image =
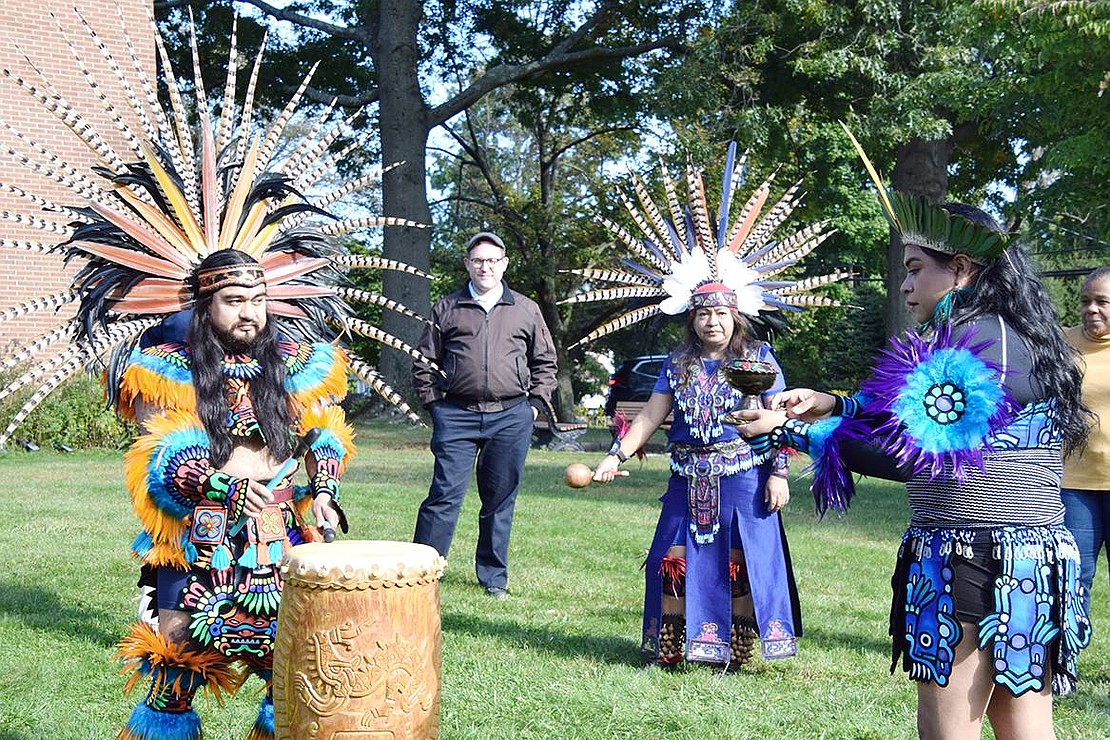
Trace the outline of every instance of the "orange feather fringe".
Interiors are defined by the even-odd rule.
[[[200,675],[205,682],[205,689],[222,705],[224,693],[233,694],[242,682],[239,672],[232,667],[232,661],[215,650],[198,651],[169,641],[146,624],[136,622],[118,645],[118,652],[114,657],[124,663],[119,675],[128,675],[124,690],[125,695],[129,695],[140,680],[146,675],[141,671],[144,660],[154,666],[164,665],[184,668]],[[182,689],[179,676],[174,683],[174,690],[179,693]],[[163,686],[156,686],[154,690],[159,691]]]

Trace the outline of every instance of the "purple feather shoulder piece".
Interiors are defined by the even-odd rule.
[[[973,330],[954,338],[951,325],[945,323],[927,340],[912,332],[891,339],[890,344],[880,355],[871,376],[860,389],[871,399],[864,412],[884,421],[873,430],[884,446],[902,464],[911,464],[915,473],[926,471],[933,480],[948,471],[961,483],[973,468],[982,469],[985,440],[1014,421],[1019,407],[1000,380],[1003,370],[998,364],[980,355],[995,340],[975,341]]]

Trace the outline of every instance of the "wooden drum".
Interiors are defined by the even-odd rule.
[[[303,544],[290,550],[280,566],[284,582],[273,663],[273,684],[276,738],[280,740],[381,740],[388,738],[437,738],[441,666],[441,640],[438,584],[447,562],[430,546],[392,541],[341,541]]]

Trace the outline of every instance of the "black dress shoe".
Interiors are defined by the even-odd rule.
[[[509,595],[506,589],[502,587],[490,586],[485,589],[487,595],[499,600],[507,599]]]

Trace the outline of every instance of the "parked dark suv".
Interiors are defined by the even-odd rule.
[[[667,356],[662,354],[636,357],[625,360],[608,379],[609,391],[605,406],[605,414],[612,417],[619,401],[638,401],[647,402]]]

